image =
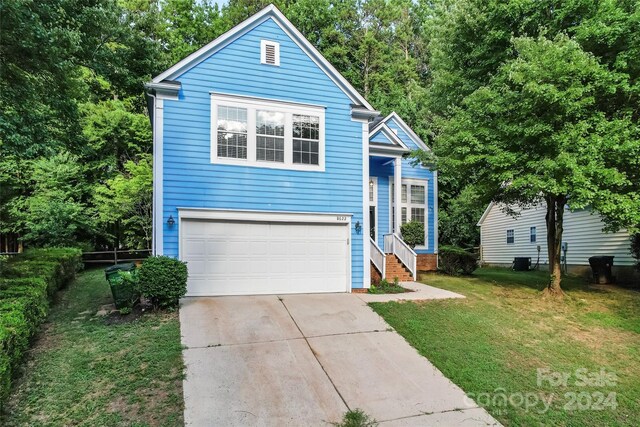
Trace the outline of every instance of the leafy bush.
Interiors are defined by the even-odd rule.
[[[478,266],[477,261],[477,256],[459,247],[453,246],[441,246],[439,249],[439,269],[446,274],[455,276],[460,275],[469,275],[473,273]]]
[[[139,270],[139,285],[142,295],[150,299],[155,308],[160,307],[169,308],[177,306],[180,298],[186,294],[186,290],[188,274],[186,263],[171,257],[163,256],[154,256],[146,259],[143,263]]]
[[[637,260],[636,267],[636,269],[640,271],[640,233],[637,233],[632,235],[630,239],[631,241],[631,253],[633,257]]]
[[[3,267],[3,277],[0,281],[0,402],[4,400],[9,391],[12,374],[28,348],[30,340],[47,314],[50,296],[69,280],[73,278],[81,265],[80,252],[74,249],[49,249],[47,250],[33,250],[11,258]]]
[[[367,293],[374,294],[392,294],[408,292],[411,291],[406,289],[399,285],[399,278],[395,277],[393,282],[390,282],[385,279],[380,280],[377,284],[372,284],[369,289]]]
[[[411,248],[415,248],[416,245],[423,245],[424,243],[425,234],[424,223],[417,221],[411,221],[401,225],[401,232],[402,238]]]

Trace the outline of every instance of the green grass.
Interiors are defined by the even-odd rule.
[[[104,317],[94,316],[101,306],[113,302],[103,272],[99,269],[84,272],[64,291],[60,293],[24,366],[24,374],[17,381],[0,423],[7,426],[56,426],[69,425],[92,426],[174,426],[182,424],[182,388],[183,366],[177,313],[146,314],[128,323],[108,324]]]
[[[430,285],[460,293],[468,298],[461,300],[445,300],[417,303],[407,302],[375,303],[369,304],[423,355],[502,423],[509,426],[532,425],[560,425],[573,426],[596,425],[637,425],[640,407],[640,292],[611,287],[590,288],[581,278],[569,277],[562,282],[567,296],[561,301],[542,298],[540,291],[546,285],[547,275],[541,272],[513,272],[508,269],[480,269],[471,277],[453,277],[432,274],[422,276],[421,281]],[[616,385],[592,386],[579,386],[575,371],[581,367],[591,373],[604,371],[617,375]],[[538,385],[537,374],[539,368],[571,375],[566,386],[552,386],[547,380]],[[613,409],[610,405],[592,406],[600,399],[599,392],[608,397],[610,392],[615,393],[617,408]],[[528,396],[532,405],[528,409],[518,401],[519,396]],[[533,407],[534,400],[548,398],[551,406],[545,411],[541,400]],[[571,392],[580,397],[582,406],[571,404]],[[512,396],[512,402],[504,404],[500,396]]]

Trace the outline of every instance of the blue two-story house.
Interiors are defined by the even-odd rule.
[[[395,112],[383,118],[274,6],[269,6],[164,72],[146,85],[154,139],[154,177],[153,252],[186,260],[189,271],[188,295],[222,295],[339,292],[368,288],[373,278],[413,280],[418,270],[435,269],[437,248],[437,173],[411,163],[402,157],[414,149],[429,149]],[[414,220],[425,223],[424,243],[411,249],[400,239],[400,224]]]

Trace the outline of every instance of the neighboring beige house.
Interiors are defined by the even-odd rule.
[[[519,215],[515,217],[506,214],[498,204],[490,203],[478,223],[481,235],[481,262],[485,264],[508,266],[513,262],[514,257],[531,257],[534,266],[538,257],[537,247],[540,246],[540,268],[548,266],[545,217],[546,209],[544,203],[528,209],[513,208]],[[593,214],[588,209],[571,212],[567,208],[564,218],[563,242],[567,244],[567,265],[570,271],[589,274],[589,257],[599,255],[614,256],[614,273],[623,281],[640,280],[632,271],[636,260],[631,256],[629,234],[625,229],[611,234],[602,231],[604,224],[599,215]]]

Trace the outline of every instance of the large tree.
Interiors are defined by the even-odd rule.
[[[634,110],[625,108],[611,109],[607,100],[630,95],[629,75],[610,70],[568,36],[560,35],[551,39],[522,37],[513,40],[514,58],[506,61],[488,83],[467,96],[443,125],[437,140],[440,151],[448,154],[441,160],[451,169],[467,175],[473,170],[473,186],[496,202],[526,206],[542,202],[546,204],[547,241],[551,277],[548,288],[549,293],[561,294],[560,257],[565,207],[575,209],[589,207],[602,214],[615,227],[640,223],[640,192],[635,178],[640,167],[640,131]]]

